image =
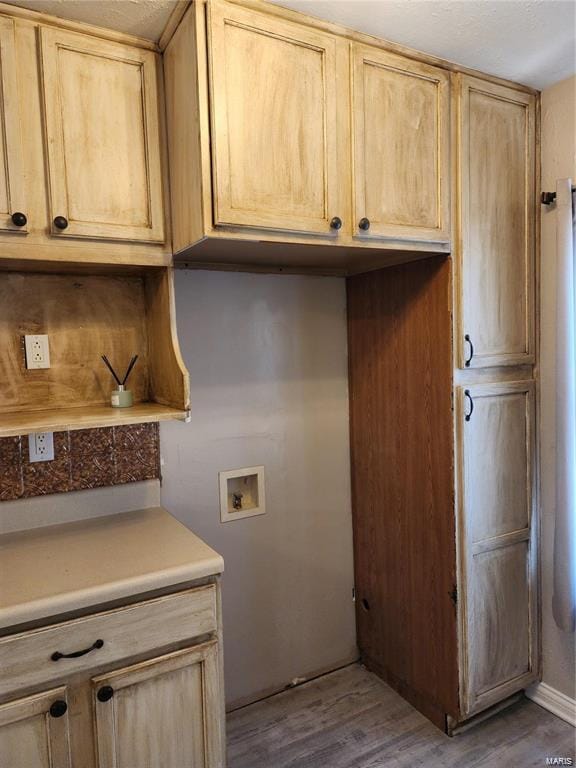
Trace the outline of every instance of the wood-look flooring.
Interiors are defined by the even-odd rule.
[[[490,719],[452,738],[446,736],[377,677],[359,665],[353,665],[232,713],[228,717],[228,768],[405,768],[417,766],[424,768],[484,768],[502,766],[521,768],[545,766],[547,756],[575,757],[575,729],[527,699],[523,699]]]

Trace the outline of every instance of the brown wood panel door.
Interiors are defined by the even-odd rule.
[[[464,698],[467,714],[479,711],[523,688],[536,678],[537,670],[537,641],[535,528],[533,520],[534,448],[534,383],[530,381],[468,386],[458,390],[458,422],[461,435],[460,499],[464,537],[462,557],[465,592],[462,608],[465,631],[463,677]]]
[[[27,225],[18,226],[11,218],[14,213],[27,214],[24,187],[24,174],[22,154],[17,73],[14,32],[14,23],[10,18],[0,17],[0,231],[8,231],[26,233]]]
[[[156,766],[202,768],[224,768],[220,734],[221,723],[217,641],[212,642],[169,654],[96,678],[92,682],[94,694],[95,721],[98,750],[98,768],[140,768]]]
[[[156,69],[157,59],[155,53],[55,28],[41,28],[41,59],[52,234],[60,236],[135,241],[164,242],[164,227]],[[60,229],[52,223],[55,217],[64,217],[68,222],[67,228]]]
[[[354,233],[356,237],[431,242],[450,242],[450,81],[448,73],[440,69],[364,45],[352,44],[354,179]],[[358,224],[363,219],[369,219],[369,229],[363,231]]]
[[[0,706],[0,764],[8,768],[71,768],[69,740],[69,714],[67,710],[67,701],[66,688],[61,687],[32,696],[14,701]]]
[[[459,104],[459,126],[460,140],[458,150],[461,193],[459,222],[461,250],[459,261],[459,294],[457,324],[459,367],[483,367],[534,363],[535,203],[535,96],[473,78],[461,76]]]
[[[214,2],[209,5],[209,48],[213,158],[214,224],[324,235],[335,235],[329,224],[331,218],[342,214],[336,207],[338,188],[336,102],[336,39],[331,35],[230,4]]]
[[[438,257],[348,278],[349,355],[353,512],[358,639],[363,658],[420,709],[442,727],[445,713],[458,715],[458,677],[456,608],[450,596],[456,583],[455,525],[453,489],[453,419],[451,407],[452,362],[449,303],[450,287],[450,261]]]

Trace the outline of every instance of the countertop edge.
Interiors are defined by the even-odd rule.
[[[209,563],[178,566],[159,573],[153,572],[134,578],[121,580],[89,589],[73,591],[4,609],[0,613],[0,630],[6,630],[24,624],[45,619],[55,618],[60,615],[97,606],[120,599],[132,597],[151,591],[222,574],[224,569],[223,559],[219,556]]]

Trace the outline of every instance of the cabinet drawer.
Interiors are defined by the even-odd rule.
[[[22,689],[42,685],[51,681],[145,653],[213,631],[217,628],[216,590],[214,584],[203,587],[96,614],[0,639],[0,696]],[[92,648],[97,643],[97,647],[80,656],[53,660],[53,653],[70,654]]]

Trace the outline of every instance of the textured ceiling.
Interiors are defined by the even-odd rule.
[[[279,4],[424,51],[482,71],[543,88],[576,73],[576,3],[571,0],[273,0]],[[158,39],[177,0],[11,0],[14,4],[134,34],[154,40]]]

